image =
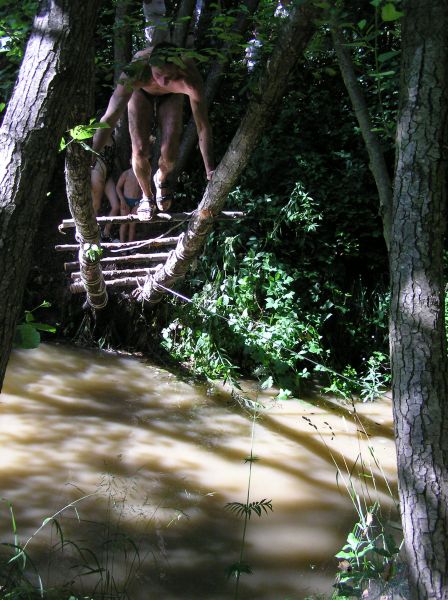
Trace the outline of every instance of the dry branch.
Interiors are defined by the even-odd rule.
[[[105,283],[107,289],[113,289],[126,287],[130,288],[134,288],[138,284],[142,285],[144,281],[144,277],[129,277],[131,278],[126,278],[111,280],[106,280]],[[79,280],[70,285],[70,292],[73,294],[83,293],[86,291],[83,284],[81,280]]]
[[[145,247],[149,248],[173,245],[177,243],[179,236],[172,236],[174,237],[158,238],[122,243],[101,243],[101,247],[108,250],[117,249],[139,249]],[[64,245],[55,245],[55,251],[62,252],[76,251],[80,248],[78,244],[66,244]]]
[[[130,222],[146,224],[155,224],[171,222],[177,222],[188,221],[195,213],[195,211],[192,212],[170,213],[158,213],[154,218],[149,221],[145,220],[141,220],[138,216],[134,215],[109,217],[97,217],[97,223],[116,223],[120,224]],[[222,211],[216,218],[216,220],[237,220],[245,217],[245,213],[240,211]],[[59,227],[60,230],[70,228],[74,228],[75,224],[73,219],[64,219]]]
[[[113,279],[125,277],[146,277],[149,273],[153,273],[157,270],[154,266],[149,268],[129,269],[103,270],[103,276],[106,278]],[[76,272],[72,272],[71,275],[72,280],[80,279],[80,272],[78,271]]]
[[[138,254],[129,256],[111,257],[107,257],[100,260],[100,263],[108,265],[113,264],[131,264],[135,263],[140,264],[145,264],[157,262],[161,263],[169,257],[169,253],[157,253],[151,254]],[[64,269],[69,272],[75,270],[79,265],[78,260],[73,262],[68,262],[64,263]]]

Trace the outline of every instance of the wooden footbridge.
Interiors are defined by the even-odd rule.
[[[141,220],[136,214],[120,217],[97,217],[98,226],[108,223],[118,225],[131,222],[137,224],[137,238],[141,237],[140,233],[152,230],[154,234],[147,238],[125,243],[113,242],[101,242],[98,228],[98,240],[89,240],[89,247],[100,247],[100,251],[94,250],[92,260],[86,252],[85,242],[76,232],[75,237],[80,241],[55,246],[56,251],[77,254],[77,259],[64,263],[65,271],[70,274],[71,281],[70,290],[72,294],[86,293],[89,304],[95,308],[103,308],[107,302],[108,292],[128,288],[134,288],[133,295],[138,300],[155,302],[160,299],[164,286],[156,281],[154,277],[157,272],[169,279],[175,280],[184,276],[192,257],[190,252],[186,254],[186,241],[193,226],[193,236],[205,237],[212,221],[219,220],[230,221],[244,218],[244,212],[232,211],[222,212],[210,219],[210,215],[205,215],[205,221],[211,221],[204,232],[200,233],[194,225],[198,218],[197,211],[176,213],[160,213],[150,220]],[[60,231],[71,229],[77,231],[75,219],[64,219],[59,227]],[[202,243],[196,246],[196,250],[200,250]],[[199,220],[204,221],[204,215]],[[188,263],[185,267],[185,258]]]

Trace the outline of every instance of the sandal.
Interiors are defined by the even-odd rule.
[[[141,199],[137,209],[137,215],[140,220],[151,220],[155,216],[156,212],[156,206],[152,198],[149,199],[145,197]]]
[[[167,212],[171,207],[172,203],[174,199],[174,193],[172,192],[165,194],[161,193],[163,189],[172,187],[171,184],[166,181],[162,183],[159,178],[159,169],[155,174],[153,179],[156,190],[156,203],[157,207],[160,212]]]

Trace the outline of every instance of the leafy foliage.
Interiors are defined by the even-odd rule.
[[[225,504],[225,508],[231,512],[235,513],[238,517],[246,516],[250,519],[252,514],[254,513],[261,518],[263,512],[267,514],[268,510],[273,511],[272,502],[271,500],[263,499],[261,500],[248,503],[245,504],[237,502],[233,502]]]
[[[31,28],[33,18],[36,12],[38,4],[38,0],[24,0],[19,3],[7,0],[3,0],[0,9],[0,101],[0,113],[5,106],[11,94],[23,54],[25,44],[28,38]]]
[[[31,311],[26,310],[24,314],[24,321],[17,325],[14,342],[15,347],[26,349],[33,349],[39,346],[41,339],[40,331],[45,331],[51,333],[56,332],[56,328],[50,325],[36,321],[33,313],[40,308],[47,308],[51,306],[50,302],[45,301]]]
[[[336,586],[338,597],[361,597],[368,581],[384,577],[391,578],[394,564],[399,552],[393,537],[385,531],[381,523],[376,517],[378,506],[375,505],[367,510],[361,521],[357,523],[349,534],[346,543],[336,556],[339,560],[339,571]]]

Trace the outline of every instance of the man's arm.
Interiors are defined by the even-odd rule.
[[[197,100],[191,97],[190,98],[190,102],[193,116],[197,129],[198,134],[199,146],[202,155],[208,181],[212,178],[214,167],[212,131],[208,116],[208,110],[204,99]]]
[[[134,86],[130,83],[125,74],[122,74],[119,80],[124,82],[124,84],[118,84],[113,93],[110,99],[105,113],[99,122],[106,122],[110,128],[102,128],[97,130],[93,139],[93,150],[98,153],[106,144],[111,133],[125,109],[132,95]]]
[[[212,178],[214,167],[212,128],[209,121],[207,104],[205,99],[204,88],[202,78],[199,72],[192,61],[186,60],[188,67],[187,90],[185,93],[189,96],[192,113],[198,133],[199,147],[202,155],[208,181]]]

